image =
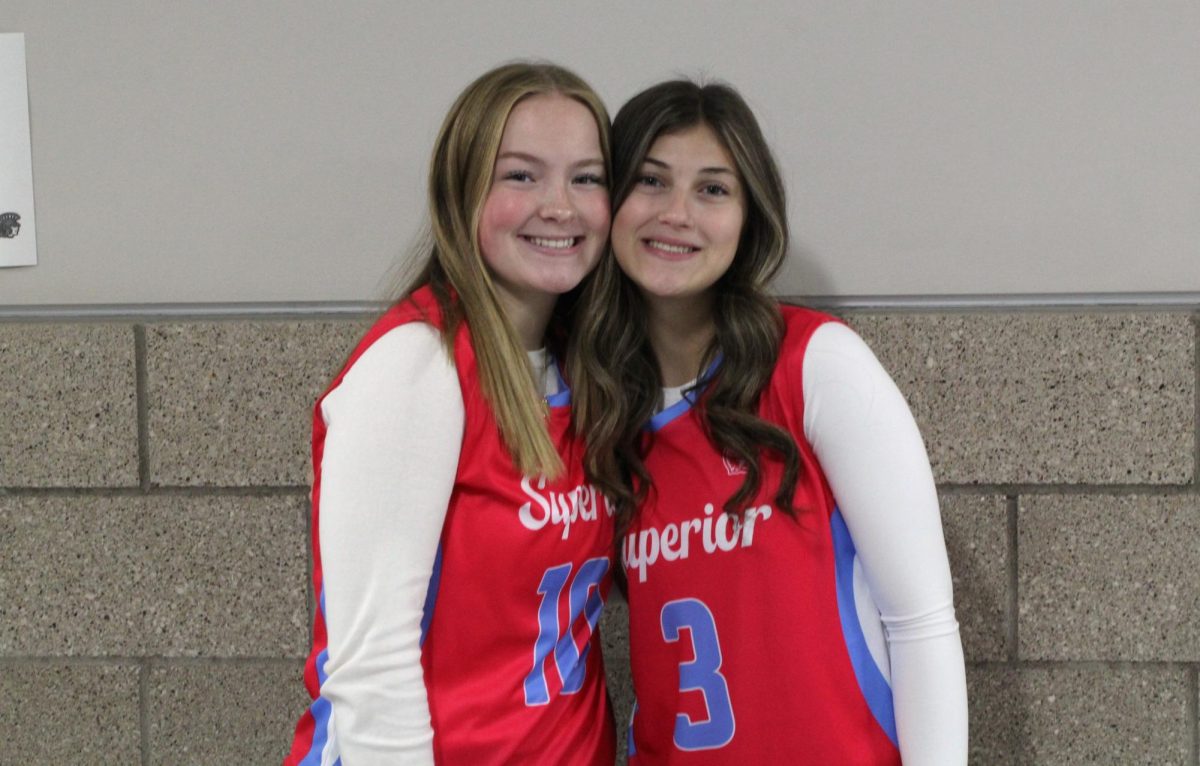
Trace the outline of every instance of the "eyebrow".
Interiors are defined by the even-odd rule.
[[[497,161],[507,159],[514,159],[526,162],[531,164],[544,165],[545,161],[537,156],[523,152],[513,151],[506,151],[497,155]],[[588,158],[572,164],[573,168],[592,166],[603,166],[604,162],[602,158]]]
[[[737,175],[732,169],[722,166],[700,168],[698,172],[702,174],[727,174],[736,177]],[[666,163],[649,156],[644,158],[643,163],[652,165],[667,170],[672,168]]]

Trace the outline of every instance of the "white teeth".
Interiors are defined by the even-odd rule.
[[[528,238],[531,243],[539,247],[554,249],[565,249],[571,247],[575,242],[575,237],[559,238],[555,239],[538,237],[531,237]]]
[[[668,244],[657,240],[648,240],[648,244],[655,249],[674,254],[689,254],[698,248],[687,246],[680,246]]]

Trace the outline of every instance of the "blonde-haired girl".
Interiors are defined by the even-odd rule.
[[[368,332],[314,410],[312,525],[315,590],[319,604],[305,677],[313,702],[300,720],[287,764],[510,763],[612,764],[614,738],[595,630],[611,579],[612,512],[582,478],[582,449],[569,430],[568,393],[547,339],[559,338],[563,301],[598,261],[608,233],[608,116],[595,92],[575,74],[552,64],[515,63],[487,72],[468,87],[451,108],[435,144],[429,182],[430,233],[423,270],[409,290]]]

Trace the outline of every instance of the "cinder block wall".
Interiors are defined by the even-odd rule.
[[[307,546],[308,435],[312,402],[365,326],[363,321],[297,317],[286,320],[229,319],[0,323],[0,731],[0,763],[278,764],[306,698],[300,680],[312,609]],[[970,679],[973,764],[1200,764],[1197,691],[1200,666],[1200,496],[1197,491],[1197,334],[1200,306],[1191,311],[849,314],[907,395],[927,441],[939,487]],[[606,615],[606,650],[619,710],[628,708],[627,654],[620,606]]]

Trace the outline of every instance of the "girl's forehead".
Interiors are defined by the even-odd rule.
[[[704,122],[689,127],[659,135],[652,143],[643,160],[643,164],[660,165],[672,170],[693,170],[699,172],[728,172],[737,173],[737,166],[730,152],[714,130]]]

